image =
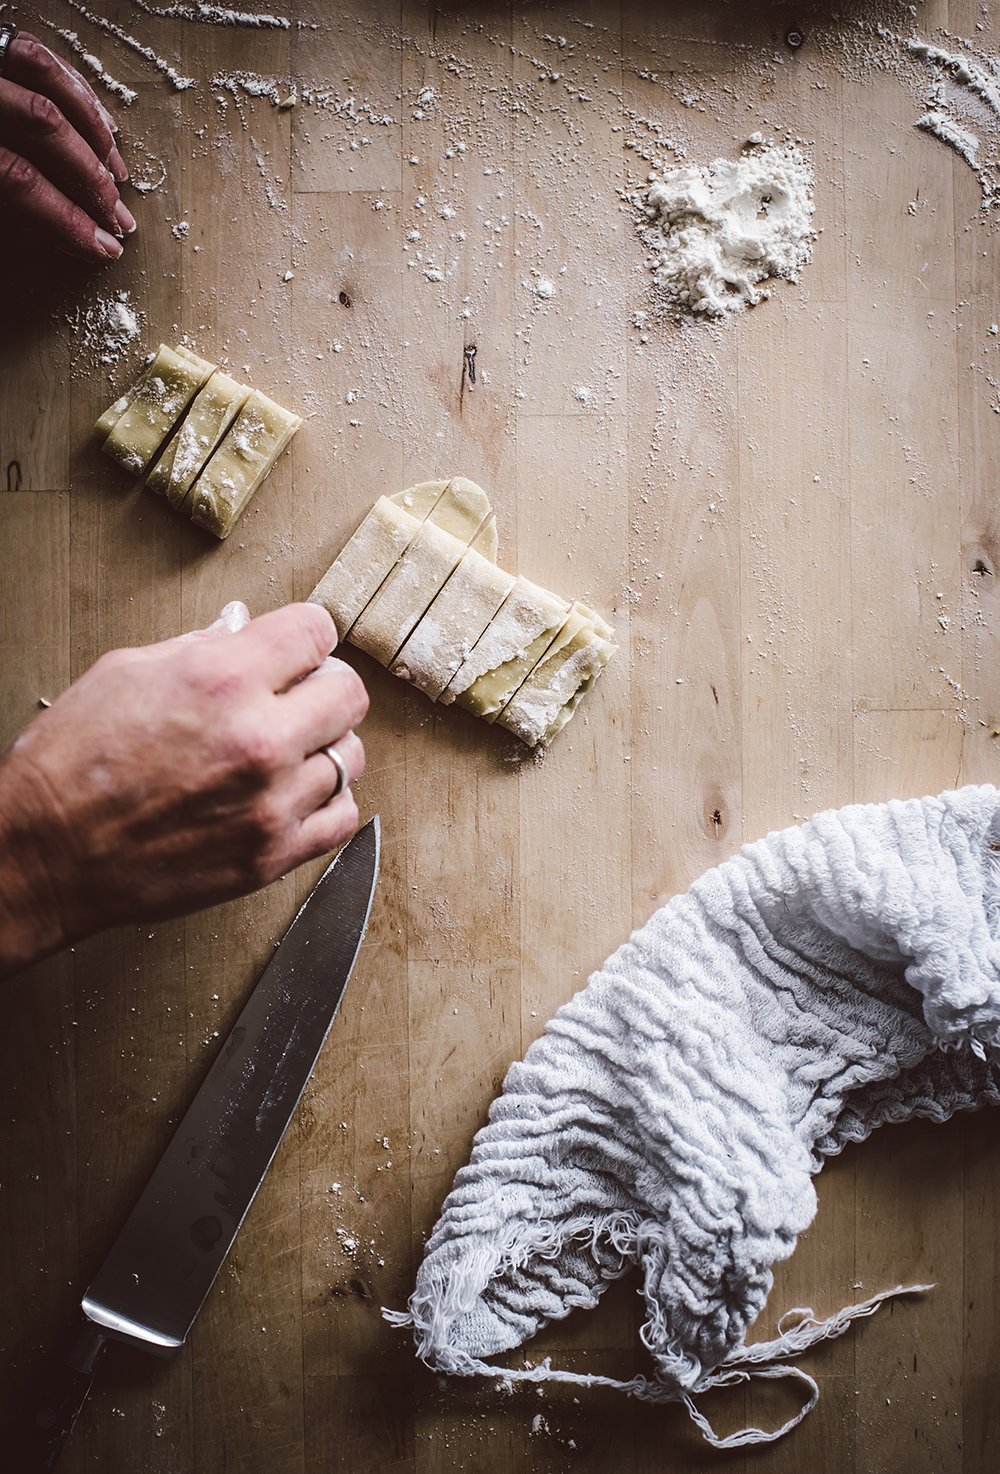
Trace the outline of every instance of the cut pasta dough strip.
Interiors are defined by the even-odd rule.
[[[346,640],[355,622],[420,530],[421,522],[391,498],[380,497],[349,541],[309,596],[309,601],[325,608],[334,619],[340,641]]]
[[[131,404],[150,375],[156,355],[150,354],[145,367],[137,379],[98,419],[94,427],[94,436],[103,442],[111,432],[124,412]],[[173,351],[180,357],[192,362],[199,362],[197,355],[187,348],[179,347]]]
[[[347,544],[309,596],[309,602],[321,604],[334,618],[340,641],[346,640],[355,623],[409,546],[427,515],[432,512],[449,486],[449,480],[421,483],[391,497],[380,497]]]
[[[310,601],[323,605],[335,620],[340,640],[346,640],[359,618],[377,594],[415,538],[423,522],[428,519],[466,544],[473,538],[484,519],[492,517],[488,499],[479,487],[463,478],[422,482],[388,498],[380,498],[310,595]]]
[[[251,390],[218,370],[197,394],[177,433],[171,440],[147,477],[146,484],[150,489],[165,496],[174,510],[180,510],[193,483],[250,397]]]
[[[610,627],[586,606],[578,602],[574,605],[569,619],[542,659],[511,698],[497,718],[497,722],[530,746],[548,746],[569,720],[583,695],[590,690],[598,675],[617,650]]]
[[[478,536],[398,653],[391,667],[393,673],[415,685],[433,700],[439,698],[516,583],[515,577],[501,569],[481,551]],[[495,523],[490,523],[488,529],[495,543]]]
[[[387,667],[463,558],[470,539],[468,513],[447,504],[451,485],[420,527],[415,537],[357,621],[351,633],[351,641]],[[439,513],[456,527],[464,524],[465,537],[456,536],[438,522]],[[480,530],[478,524],[472,530],[472,537]]]
[[[450,480],[438,480],[417,484],[391,496],[388,500],[401,507],[419,522],[425,520],[450,484]]]
[[[105,453],[134,474],[141,475],[147,469],[199,390],[214,372],[214,365],[187,352],[182,354],[161,344],[153,362],[138,383],[134,396],[117,418],[102,447]]]
[[[474,541],[481,554],[495,562],[497,546],[497,538],[491,506],[485,492],[475,483],[463,477],[455,477],[446,483],[440,497],[427,514],[427,519],[467,545]]]
[[[543,655],[566,621],[570,606],[567,602],[519,576],[513,589],[440,698],[445,704],[454,701],[488,721],[493,721]]]
[[[300,417],[286,410],[255,389],[249,396],[229,430],[195,481],[180,509],[190,515],[192,521],[222,539],[227,536],[259,485],[302,423]]]
[[[93,432],[95,437],[105,441],[124,413],[132,403],[150,376],[152,364],[146,367],[132,386],[123,393],[96,421]]]

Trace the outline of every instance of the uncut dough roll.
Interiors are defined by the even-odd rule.
[[[565,623],[570,607],[566,601],[519,576],[506,600],[439,698],[446,705],[454,701],[488,721],[493,721],[537,663]]]

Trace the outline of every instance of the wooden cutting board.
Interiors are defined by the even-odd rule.
[[[710,1456],[681,1409],[652,1410],[607,1393],[495,1389],[431,1376],[380,1311],[404,1306],[424,1241],[509,1065],[638,922],[741,844],[823,808],[997,780],[1000,685],[996,656],[997,246],[972,168],[917,126],[931,78],[900,38],[967,35],[989,53],[998,7],[927,0],[916,16],[876,0],[861,14],[764,4],[329,5],[297,0],[288,27],[206,24],[124,3],[56,4],[14,17],[73,60],[69,31],[136,100],[116,106],[139,230],[111,270],[18,258],[0,355],[3,742],[105,650],[202,627],[233,597],[259,613],[306,595],[379,493],[457,473],[483,484],[496,507],[502,566],[595,607],[615,627],[622,652],[544,758],[455,708],[442,710],[348,649],[371,694],[360,808],[383,818],[383,868],[370,933],[335,1029],[298,1114],[185,1352],[171,1367],[114,1349],[61,1468],[73,1471],[473,1471],[695,1470]],[[179,921],[110,932],[35,969],[5,989],[2,1189],[4,1405],[11,1414],[108,1247],[276,941],[320,870],[318,863],[248,899]],[[823,1169],[818,1220],[778,1275],[760,1333],[796,1304],[824,1313],[899,1282],[936,1281],[932,1295],[900,1301],[805,1362],[821,1385],[820,1407],[786,1442],[752,1456],[757,1470],[981,1471],[996,1440],[1000,1147],[991,1115],[886,1130]],[[801,280],[724,326],[653,316],[651,278],[625,195],[643,185],[655,137],[671,139],[689,164],[736,157],[750,132],[802,140],[814,163],[817,243]],[[87,438],[94,419],[158,343],[186,341],[303,415],[305,425],[228,542],[217,544],[125,478]],[[531,1347],[563,1366],[627,1377],[646,1366],[635,1277]],[[797,1395],[779,1385],[721,1395],[707,1405],[721,1430],[787,1417]],[[129,342],[110,341],[105,320],[120,292],[139,329]],[[750,1464],[740,1451],[709,1458],[720,1472]]]

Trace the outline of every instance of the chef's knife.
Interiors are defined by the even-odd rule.
[[[325,872],[285,934],[83,1301],[84,1324],[67,1358],[28,1409],[12,1468],[19,1474],[53,1469],[87,1396],[105,1340],[112,1337],[170,1360],[179,1353],[287,1128],[328,1033],[356,959],[367,925],[379,866],[380,827],[377,815],[354,836]]]

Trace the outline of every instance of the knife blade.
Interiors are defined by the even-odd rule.
[[[170,1360],[178,1355],[285,1133],[327,1037],[366,931],[379,867],[380,825],[377,815],[357,832],[325,871],[283,937],[117,1239],[81,1302],[85,1321],[59,1371],[29,1409],[13,1466],[22,1474],[54,1468],[92,1384],[101,1351],[109,1336]]]

